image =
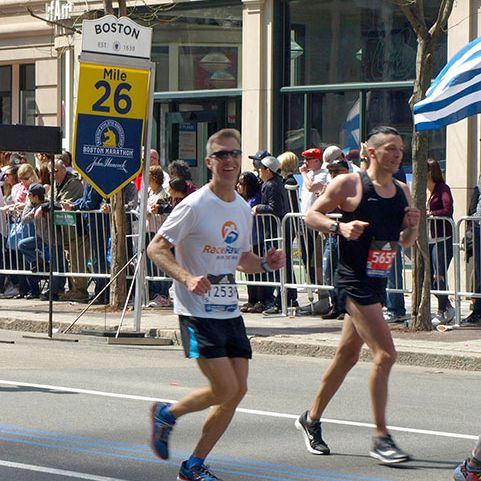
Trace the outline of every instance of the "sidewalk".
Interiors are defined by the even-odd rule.
[[[245,314],[244,319],[255,352],[282,355],[294,355],[327,358],[332,358],[341,333],[342,321],[321,320],[318,315],[291,318],[279,316],[266,317],[261,314]],[[442,333],[436,331],[413,333],[404,328],[402,324],[390,324],[398,353],[398,364],[424,366],[439,369],[481,370],[481,326],[471,327],[463,327]],[[0,329],[46,333],[48,318],[48,302],[37,300],[26,300],[0,299]],[[167,337],[175,342],[180,338],[177,318],[170,309],[155,309],[145,308],[142,315],[142,330],[148,336]],[[110,312],[110,307],[100,306],[93,306],[76,324],[71,332],[78,335],[82,329],[109,330],[116,330],[121,318],[121,312]],[[87,305],[78,303],[56,302],[54,305],[53,318],[54,327],[64,331]],[[122,327],[122,331],[133,331],[133,311],[128,311]],[[369,360],[369,352],[365,349],[361,359]],[[463,306],[463,316],[468,313],[468,303]]]

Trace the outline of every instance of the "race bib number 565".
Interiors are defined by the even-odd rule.
[[[367,259],[366,272],[368,277],[374,277],[387,278],[395,258],[397,250],[397,242],[373,240],[371,243]]]

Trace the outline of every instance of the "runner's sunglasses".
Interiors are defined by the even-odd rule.
[[[222,161],[225,161],[230,156],[233,158],[238,158],[242,155],[242,151],[237,149],[233,149],[235,150],[221,150],[210,154],[210,157],[214,157]]]

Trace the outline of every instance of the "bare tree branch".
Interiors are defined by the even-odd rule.
[[[68,25],[61,21],[57,20],[49,20],[42,17],[41,17],[33,12],[29,7],[26,7],[26,9],[31,16],[37,19],[41,20],[50,25],[53,25],[58,26],[75,33],[81,33],[81,31],[72,26]]]
[[[454,4],[454,0],[442,0],[438,13],[438,16],[435,23],[433,25],[430,30],[431,37],[436,37],[440,35],[444,26],[447,24],[448,20],[453,8]]]
[[[398,5],[410,23],[414,31],[418,37],[425,38],[428,36],[429,32],[426,25],[423,12],[417,0],[394,0]]]

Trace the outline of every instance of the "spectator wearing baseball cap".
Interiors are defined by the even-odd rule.
[[[256,159],[254,160],[254,164],[257,169],[269,169],[274,175],[278,175],[279,174],[280,166],[280,162],[276,157],[272,156],[268,155],[270,156],[265,156],[261,159]]]
[[[327,177],[328,173],[326,168],[322,166],[323,158],[322,150],[318,148],[311,148],[302,152],[302,156],[304,159],[304,164],[300,166],[299,170],[302,176],[303,182],[301,193],[301,212],[305,215],[315,200],[324,189],[327,184]]]
[[[327,168],[329,172],[331,179],[335,178],[337,175],[350,172],[349,171],[349,165],[347,160],[343,159],[335,159],[328,164]]]
[[[259,169],[259,176],[263,183],[261,190],[261,203],[251,208],[254,215],[269,214],[274,215],[280,220],[289,212],[288,206],[287,191],[285,190],[282,178],[279,174],[280,163],[278,159],[272,156],[265,156],[261,159],[253,159],[255,167]],[[269,293],[265,292],[265,302],[268,304],[264,314],[271,314],[271,308],[277,312],[280,310],[280,295],[274,300],[274,289],[272,288]],[[269,233],[270,237],[277,237],[274,230],[276,226],[267,219],[264,222],[264,231]],[[270,280],[280,281],[279,271],[268,275]],[[266,255],[265,251],[262,255]]]
[[[29,186],[28,190],[28,194],[36,196],[42,197],[42,201],[44,199],[45,195],[45,189],[43,185],[39,183],[33,183]]]
[[[340,147],[339,147],[335,145],[330,145],[324,150],[323,157],[323,161],[327,164],[334,160],[342,158],[342,159],[345,158],[344,154]]]
[[[327,168],[328,164],[335,160],[340,159],[346,160],[349,168],[349,172],[356,172],[361,169],[349,159],[346,156],[340,147],[336,145],[331,145],[326,148],[324,152],[323,159],[325,163],[325,167]]]
[[[272,155],[269,151],[264,149],[265,150],[260,150],[253,155],[249,155],[248,158],[253,160],[253,167],[256,172],[259,173],[259,168],[257,163],[266,157],[272,157]]]

